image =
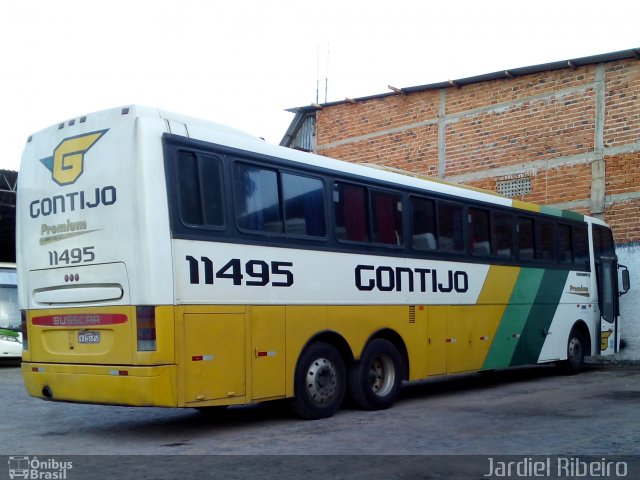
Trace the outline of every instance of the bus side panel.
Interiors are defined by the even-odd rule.
[[[530,313],[534,301],[542,280],[544,269],[528,269],[524,268],[519,271],[517,279],[513,288],[503,315],[482,368],[487,369],[505,368],[511,365],[513,356]]]
[[[211,400],[232,399],[245,396],[246,389],[245,362],[246,345],[245,333],[246,329],[244,308],[232,307],[225,312],[223,308],[211,309],[202,308],[196,309],[191,308],[185,309],[185,314],[182,321],[184,334],[182,338],[183,343],[182,358],[184,376],[184,401],[187,406],[191,403]]]
[[[543,346],[550,331],[551,324],[559,305],[568,275],[568,271],[562,270],[545,270],[530,313],[525,324],[518,343],[511,361],[511,366],[537,363]]]
[[[251,400],[263,400],[273,398],[283,398],[286,392],[285,383],[285,364],[286,356],[285,343],[286,327],[285,306],[256,306],[250,308],[251,344],[249,354],[251,370],[247,372],[250,377],[251,395]]]
[[[391,330],[400,336],[409,356],[409,379],[424,378],[427,352],[424,347],[427,334],[426,311],[421,307],[401,305],[377,306],[333,306],[328,309],[329,319],[328,329],[337,332],[345,338],[350,346],[355,359],[360,358],[368,342],[379,332],[383,330]]]
[[[559,304],[540,354],[539,362],[562,360],[567,359],[567,344],[571,330],[579,322],[585,323],[589,331],[590,351],[592,355],[598,353],[597,343],[600,338],[596,320],[599,315],[595,309],[596,304],[593,300],[592,296],[590,275],[583,272],[570,272],[566,281]]]

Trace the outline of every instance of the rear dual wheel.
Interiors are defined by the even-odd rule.
[[[347,375],[343,358],[335,347],[328,343],[320,341],[310,344],[303,352],[296,367],[294,381],[294,396],[291,407],[298,416],[308,419],[320,419],[332,416],[342,404],[347,386]],[[404,375],[402,358],[393,344],[387,340],[375,339],[367,345],[360,360],[351,366],[348,376],[348,385],[351,396],[357,406],[369,410],[388,409],[398,397]]]
[[[367,345],[360,360],[354,364],[349,373],[349,387],[351,396],[359,407],[369,410],[387,409],[393,404],[399,395],[403,376],[402,359],[394,345],[386,339],[375,339]]]

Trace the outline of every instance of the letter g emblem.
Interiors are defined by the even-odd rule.
[[[54,150],[53,157],[48,157],[40,160],[46,168],[51,171],[53,180],[60,185],[66,185],[74,183],[83,172],[84,157],[86,153],[108,130],[102,130],[78,136],[64,139]]]

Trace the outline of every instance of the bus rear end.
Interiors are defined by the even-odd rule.
[[[161,135],[166,125],[155,110],[128,107],[91,114],[61,123],[33,135],[27,143],[21,163],[17,210],[17,250],[23,330],[23,374],[29,395],[51,400],[111,404],[173,406],[177,405],[170,249],[162,160]]]

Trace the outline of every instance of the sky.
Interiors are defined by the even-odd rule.
[[[28,135],[57,123],[95,111],[134,103],[151,106],[237,127],[277,145],[295,116],[286,109],[388,92],[387,86],[410,87],[498,71],[640,47],[640,32],[636,24],[640,14],[639,0],[539,0],[526,2],[515,0],[402,1],[356,0],[111,0],[102,3],[85,0],[6,0],[0,6],[0,138],[5,149],[0,158],[0,168],[16,170]]]

